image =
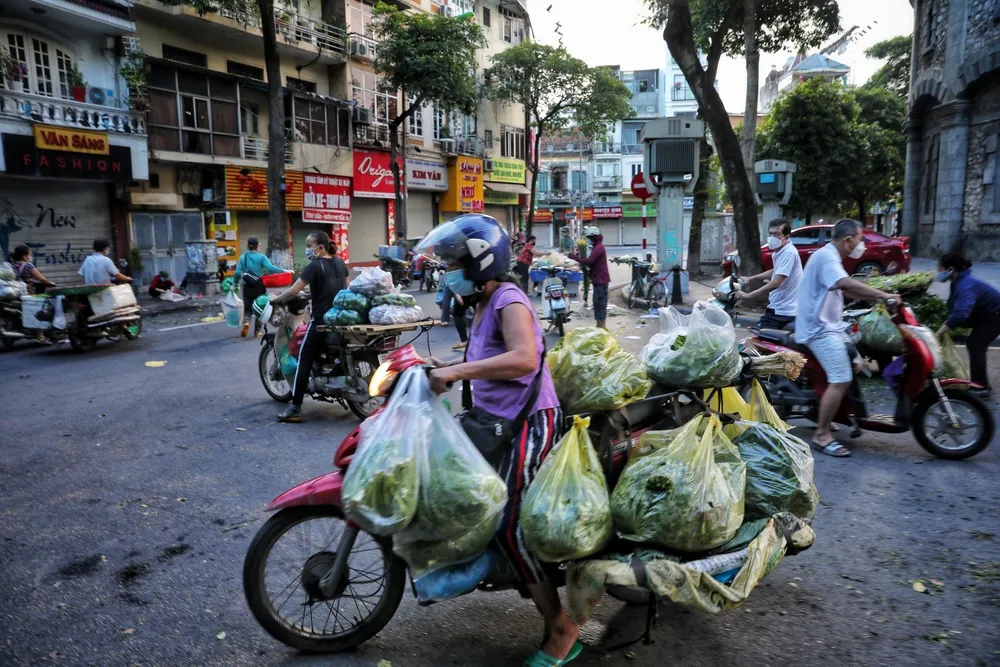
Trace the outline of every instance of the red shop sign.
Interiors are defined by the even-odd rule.
[[[593,219],[616,219],[622,217],[622,206],[609,206],[607,207],[594,207],[593,212]]]
[[[303,198],[302,221],[310,223],[351,223],[351,189],[352,181],[351,177],[309,173],[303,173]]]
[[[390,155],[386,152],[355,149],[353,153],[354,167],[354,196],[359,197],[390,199],[394,199],[394,180],[390,165]],[[397,164],[401,166],[401,162],[397,157]]]

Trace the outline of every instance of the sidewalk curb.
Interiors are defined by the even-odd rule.
[[[141,313],[144,318],[151,318],[166,314],[207,308],[208,307],[218,306],[217,300],[203,298],[201,299],[195,298],[179,302],[153,301],[144,302],[140,300]]]

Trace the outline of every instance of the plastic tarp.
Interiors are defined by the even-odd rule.
[[[547,355],[547,361],[560,402],[566,413],[573,414],[594,411],[614,410],[645,397],[653,386],[641,365],[632,355],[621,349],[613,335],[603,329],[593,328],[578,328],[569,332],[558,347]]]

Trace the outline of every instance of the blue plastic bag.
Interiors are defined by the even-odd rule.
[[[419,604],[426,605],[460,596],[473,591],[497,566],[501,555],[492,547],[475,558],[462,564],[435,568],[413,579],[413,585]]]

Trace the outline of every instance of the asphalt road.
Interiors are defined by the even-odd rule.
[[[1,665],[187,666],[228,665],[376,665],[385,659],[396,667],[459,665],[518,665],[535,649],[543,628],[531,604],[512,593],[477,594],[421,609],[407,596],[396,616],[377,637],[353,653],[334,657],[302,657],[264,634],[249,613],[242,593],[241,568],[249,542],[264,520],[265,503],[294,484],[330,470],[333,450],[358,421],[338,406],[306,402],[307,424],[283,426],[273,419],[279,407],[264,394],[256,373],[257,341],[237,338],[224,324],[200,324],[199,318],[212,313],[192,313],[151,318],[140,341],[99,345],[95,352],[80,356],[65,348],[20,348],[0,355],[3,400],[0,414],[0,660]],[[816,475],[824,503],[814,525],[819,539],[812,549],[780,563],[742,608],[716,618],[663,605],[654,644],[608,655],[601,648],[640,634],[645,612],[605,599],[584,633],[588,648],[575,665],[671,664],[678,666],[759,665],[1000,665],[1000,522],[1000,447],[994,446],[970,462],[948,462],[930,458],[907,436],[866,436],[852,444],[854,456],[848,460],[816,459]],[[432,331],[433,351],[444,354],[457,335],[452,328]],[[638,330],[633,319],[611,320],[621,333],[649,335],[654,326]],[[1000,359],[993,357],[994,378],[1000,386]],[[920,594],[912,586],[919,579],[930,592]],[[146,367],[147,361],[166,361],[162,367]],[[191,322],[199,326],[162,331]]]

